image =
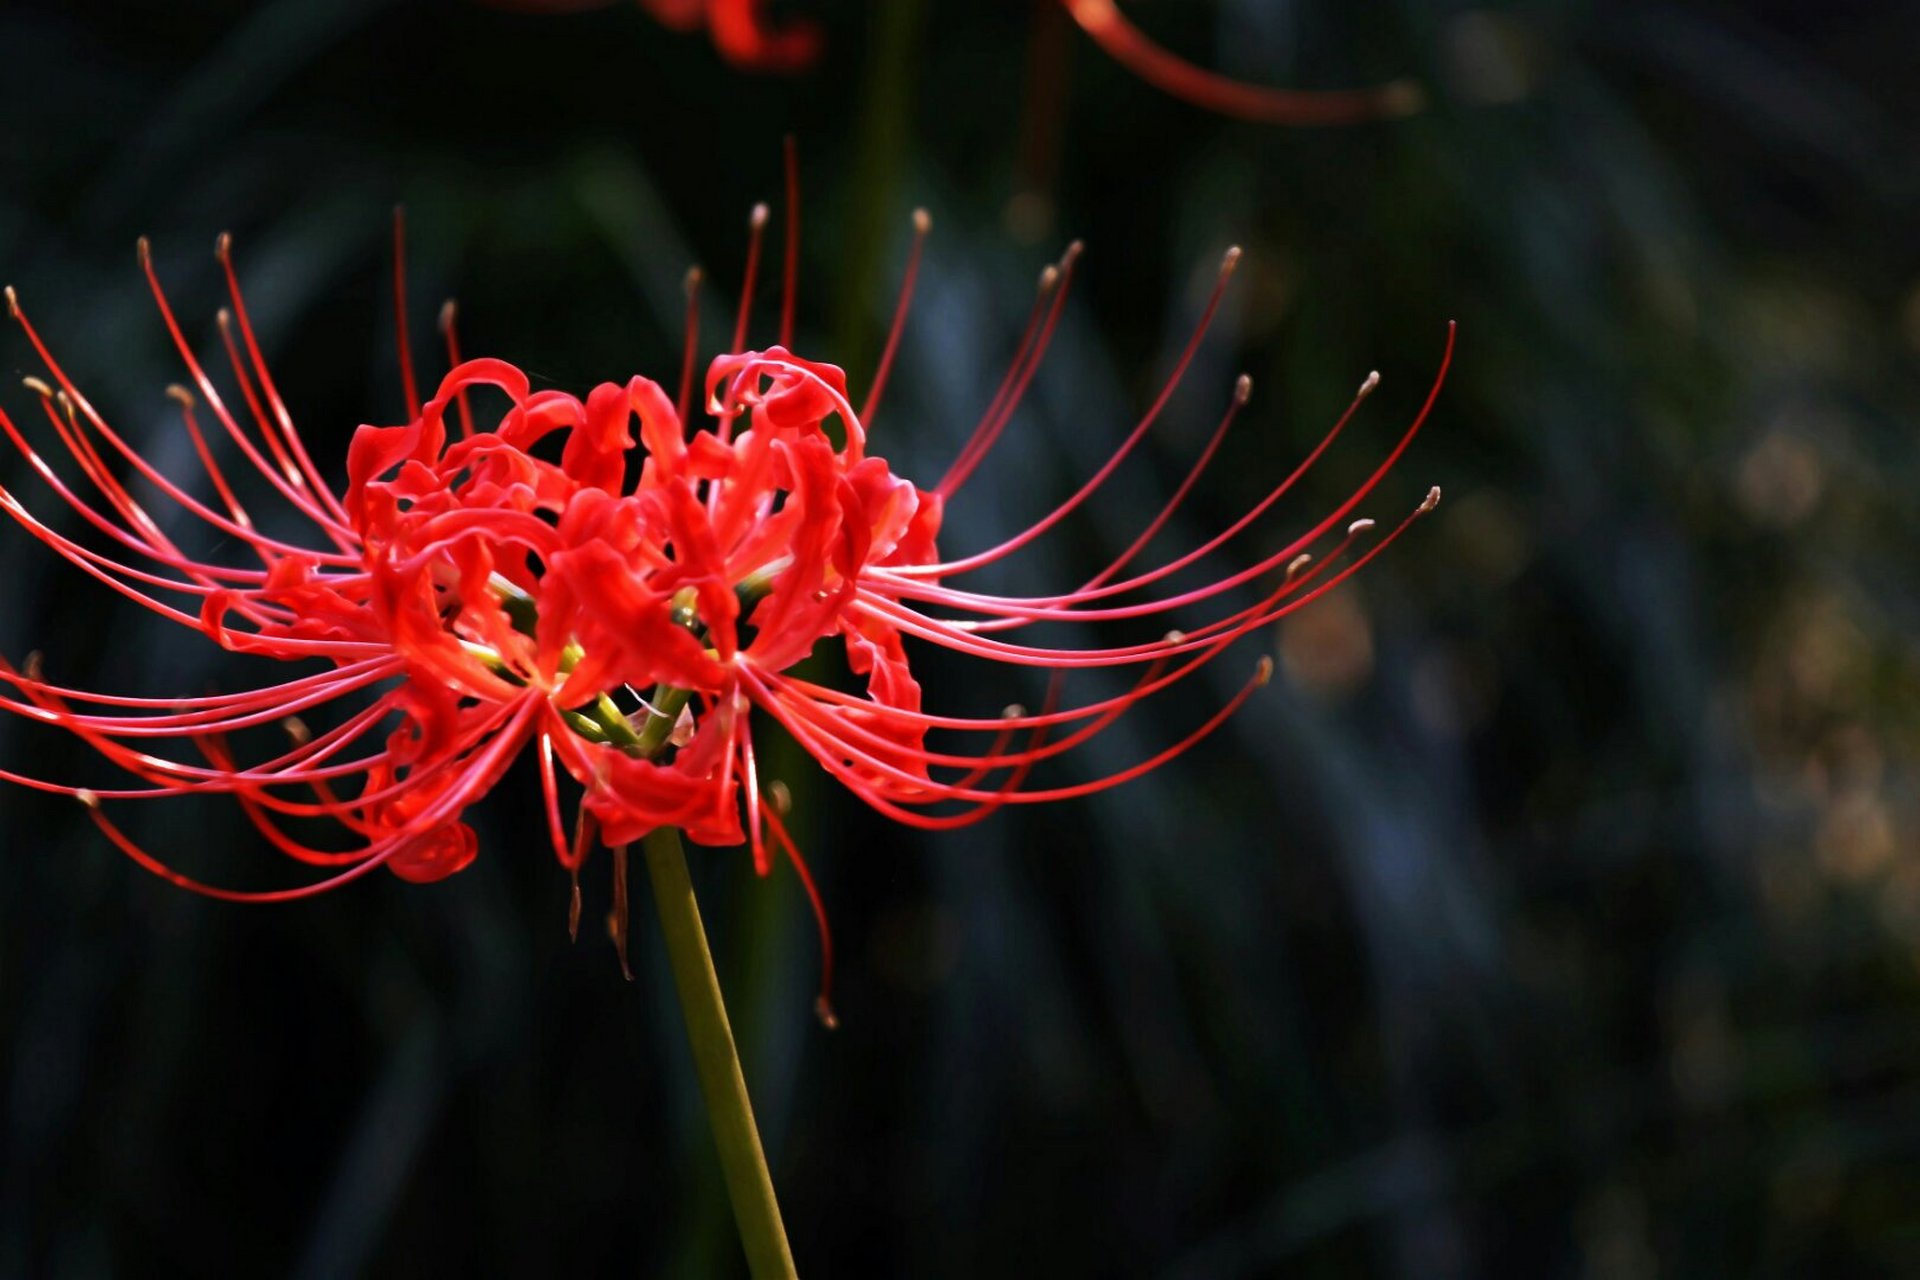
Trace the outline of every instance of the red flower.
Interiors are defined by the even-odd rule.
[[[796,21],[778,24],[767,15],[768,0],[637,0],[642,8],[663,24],[678,31],[696,31],[704,21],[720,54],[732,64],[747,70],[788,74],[806,69],[818,59],[823,45],[823,34],[815,23]]]
[[[329,666],[261,689],[163,701],[85,693],[0,664],[4,708],[78,735],[139,784],[91,791],[5,772],[14,782],[81,797],[108,838],[145,867],[199,892],[248,901],[305,897],[385,865],[407,880],[437,880],[471,863],[478,844],[462,817],[527,744],[537,744],[554,854],[575,875],[594,840],[616,850],[664,825],[707,845],[748,844],[763,875],[779,851],[813,885],[756,768],[754,713],[781,724],[833,776],[882,813],[923,828],[964,826],[1005,805],[1083,796],[1137,778],[1212,733],[1268,675],[1268,661],[1194,732],[1142,762],[1096,778],[1036,787],[1033,770],[1096,736],[1137,703],[1187,680],[1239,641],[1338,586],[1437,502],[1437,489],[1388,535],[1358,549],[1372,522],[1350,518],[1413,440],[1440,389],[1356,493],[1283,545],[1197,588],[1166,585],[1248,532],[1328,449],[1376,381],[1371,376],[1326,439],[1244,516],[1198,546],[1148,569],[1136,563],[1201,476],[1251,389],[1241,378],[1210,441],[1169,503],[1109,565],[1071,591],[1020,597],[980,592],[961,583],[1056,527],[1100,488],[1145,438],[1189,368],[1239,255],[1228,253],[1204,316],[1159,396],[1110,457],[1066,502],[993,548],[943,558],[940,518],[1011,421],[1058,325],[1080,251],[1050,268],[1005,380],[945,477],[922,489],[867,450],[868,430],[895,355],[928,223],[921,213],[898,308],[874,384],[856,409],[841,370],[791,353],[791,236],[780,345],[718,356],[704,378],[708,430],[691,430],[692,289],[687,360],[677,400],[646,377],[596,387],[583,399],[531,385],[503,360],[460,360],[447,314],[450,373],[421,404],[403,344],[408,422],[356,431],[338,492],[311,459],[260,355],[222,236],[233,311],[219,323],[244,416],[234,412],[182,336],[142,243],[140,261],[196,391],[174,391],[213,500],[155,470],[110,427],[56,363],[9,289],[8,303],[52,381],[29,380],[81,480],[63,477],[4,413],[0,427],[56,497],[94,529],[100,549],[62,533],[3,491],[0,508],[70,562],[112,589],[234,651]],[[210,887],[169,868],[119,829],[105,801],[231,793],[273,846],[327,874],[299,888],[252,893]],[[923,643],[996,664],[1046,669],[1055,680],[1043,709],[980,718],[925,711],[910,656]],[[312,527],[304,544],[260,531],[200,427],[201,403],[262,483]],[[252,562],[240,567],[190,555],[113,474],[122,463]],[[1054,622],[1123,624],[1132,635],[1092,649],[1023,640],[1026,629]],[[255,764],[236,761],[227,735],[278,721],[295,730],[287,750]],[[839,647],[864,690],[829,689],[794,671],[822,642]],[[1064,704],[1061,680],[1093,667],[1134,673],[1122,693]],[[334,818],[356,838],[354,848],[323,850],[294,836],[288,819]],[[562,808],[561,768],[585,791],[571,835]],[[469,399],[490,390],[507,408],[482,430]],[[751,298],[765,211],[759,209],[744,297]],[[302,721],[325,706],[335,723],[316,735]],[[167,740],[191,747],[198,760],[156,754]]]
[[[824,34],[816,23],[803,20],[777,21],[768,14],[769,0],[637,0],[638,5],[657,21],[672,30],[692,33],[706,27],[718,52],[732,65],[747,71],[789,74],[806,70],[817,61],[824,47]],[[490,0],[498,6],[532,10],[561,11],[604,7],[613,0]]]
[[[1216,113],[1264,123],[1306,126],[1342,124],[1414,114],[1425,104],[1419,85],[1407,79],[1355,90],[1303,90],[1272,88],[1238,80],[1193,64],[1153,41],[1122,14],[1114,0],[1059,0],[1072,18],[1109,56],[1136,75],[1171,96]],[[636,0],[662,26],[689,33],[706,26],[719,53],[734,66],[750,71],[793,73],[806,70],[816,62],[824,47],[824,34],[815,22],[775,23],[767,14],[768,0]],[[561,9],[597,7],[609,0],[494,0],[530,8]]]

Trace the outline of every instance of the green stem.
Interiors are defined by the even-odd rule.
[[[754,1280],[796,1276],[776,1197],[753,1116],[737,1052],[688,871],[679,831],[663,826],[642,839],[642,847],[702,1090],[740,1235]]]

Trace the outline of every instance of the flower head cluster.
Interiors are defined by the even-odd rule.
[[[1084,505],[1147,436],[1199,347],[1203,319],[1159,397],[1103,465],[1063,504],[996,546],[954,557],[939,550],[942,514],[1014,417],[1061,316],[1079,249],[1050,268],[1004,382],[945,477],[923,489],[868,449],[868,432],[901,336],[897,319],[874,383],[857,408],[840,369],[792,353],[790,283],[778,345],[714,358],[693,413],[694,316],[678,395],[641,376],[576,395],[541,388],[504,360],[460,359],[450,311],[444,316],[451,370],[422,404],[403,345],[408,420],[355,432],[339,488],[312,459],[261,356],[223,235],[218,250],[233,302],[219,324],[233,388],[224,394],[183,336],[142,242],[141,264],[193,385],[173,392],[203,475],[170,480],[124,440],[67,377],[9,289],[8,305],[48,375],[28,381],[69,464],[59,468],[3,413],[2,430],[70,518],[41,517],[21,496],[0,490],[0,508],[33,535],[108,588],[232,651],[281,659],[302,669],[280,684],[164,701],[86,692],[51,681],[38,660],[0,668],[4,709],[79,736],[134,781],[89,789],[8,772],[11,781],[80,797],[110,840],[147,868],[199,892],[243,901],[301,898],[384,867],[411,881],[436,881],[470,864],[479,844],[463,817],[528,746],[537,753],[554,854],[575,876],[596,842],[615,851],[665,825],[705,845],[748,845],[761,873],[783,855],[814,890],[755,759],[755,732],[777,723],[848,789],[888,816],[929,829],[973,823],[1003,805],[1082,796],[1129,780],[1178,755],[1221,724],[1267,674],[1268,661],[1192,734],[1133,766],[1047,788],[1032,785],[1034,769],[1084,743],[1141,701],[1189,679],[1233,644],[1336,587],[1438,500],[1437,490],[1384,539],[1351,514],[1410,444],[1433,399],[1349,500],[1283,542],[1193,588],[1168,585],[1248,533],[1331,445],[1375,380],[1306,459],[1242,517],[1195,547],[1145,569],[1137,563],[1197,482],[1250,391],[1241,378],[1212,437],[1169,503],[1102,572],[1058,594],[1007,597],[962,586],[971,572],[1020,551]],[[121,800],[231,794],[271,845],[321,874],[298,887],[240,892],[188,878],[128,835],[110,815]],[[1043,709],[979,718],[926,711],[910,657],[918,644],[1057,677]],[[238,565],[191,554],[118,475],[127,469],[246,559]],[[222,455],[311,529],[303,541],[270,536],[251,515]],[[1070,648],[1022,638],[1028,629],[1056,622],[1121,624],[1134,634],[1110,646]],[[1132,673],[1125,688],[1075,704],[1060,698],[1060,675],[1109,667]],[[822,645],[839,650],[859,687],[834,689],[795,669]],[[233,735],[277,722],[292,730],[284,749],[260,761],[238,760]],[[897,313],[905,318],[928,222],[920,214]],[[349,838],[314,844],[298,833],[311,818],[333,819]],[[1239,254],[1229,252],[1205,314],[1210,320]],[[760,209],[749,264],[759,261]],[[474,401],[505,405],[485,418]]]

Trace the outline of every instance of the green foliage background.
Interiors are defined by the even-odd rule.
[[[876,436],[905,475],[936,477],[991,394],[1041,268],[1074,235],[1090,250],[1055,352],[1002,450],[951,511],[946,546],[981,547],[1071,492],[1152,397],[1227,243],[1249,254],[1225,317],[1147,454],[1093,513],[1007,567],[998,582],[1058,586],[1119,547],[1183,472],[1243,368],[1257,385],[1246,423],[1171,541],[1205,537],[1308,449],[1370,368],[1386,383],[1265,545],[1341,499],[1421,401],[1453,318],[1461,350],[1435,419],[1371,512],[1393,517],[1440,482],[1446,503],[1357,583],[1276,636],[1281,678],[1205,748],[1119,793],[925,839],[894,829],[780,757],[842,947],[841,1031],[811,1021],[816,946],[797,886],[720,852],[695,866],[801,1267],[809,1275],[1566,1276],[1909,1274],[1920,1261],[1920,602],[1913,567],[1920,304],[1914,5],[1682,2],[1129,3],[1151,32],[1196,58],[1272,84],[1344,85],[1415,74],[1433,107],[1399,123],[1306,133],[1221,121],[1164,98],[1111,65],[1044,4],[822,0],[831,54],[799,80],[746,77],[625,5],[552,18],[450,0],[0,5],[0,268],[95,401],[163,462],[187,460],[162,388],[179,377],[133,266],[141,232],[201,338],[218,303],[212,236],[230,228],[279,380],[317,453],[336,467],[352,426],[400,414],[385,274],[387,208],[408,205],[418,348],[440,297],[459,296],[465,343],[565,388],[674,369],[682,272],[705,266],[713,342],[741,266],[747,208],[777,193],[780,137],[798,135],[806,181],[800,347],[865,377],[876,355],[915,204],[935,216],[923,290]],[[539,843],[530,770],[485,808],[481,863],[432,889],[382,879],[291,909],[237,909],[184,896],[120,861],[70,805],[0,790],[0,1274],[732,1274],[740,1268],[658,944],[641,928],[632,988],[598,937],[566,943],[566,882]],[[0,649],[74,683],[163,694],[244,678],[229,657],[92,589],[17,529],[0,539]],[[187,805],[138,829],[207,876],[263,884],[267,856],[235,811]],[[1132,720],[1086,768],[1151,755],[1242,678],[1227,662],[1213,686]],[[934,701],[983,710],[1039,691],[929,658]],[[0,721],[0,761],[94,778],[84,752]],[[17,333],[0,346],[0,369],[37,372]]]

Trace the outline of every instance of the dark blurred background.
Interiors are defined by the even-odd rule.
[[[1277,631],[1280,678],[1205,747],[1122,791],[927,839],[890,827],[775,747],[840,944],[839,1032],[812,1020],[818,949],[793,878],[757,881],[743,852],[703,853],[695,869],[801,1271],[821,1275],[1709,1277],[1920,1274],[1920,595],[1915,592],[1920,6],[1896,3],[1139,1],[1124,8],[1174,49],[1263,83],[1334,87],[1415,75],[1432,108],[1398,123],[1304,132],[1223,121],[1163,97],[1107,61],[1047,3],[793,0],[829,24],[826,61],[797,80],[744,76],[627,4],[548,18],[472,3],[345,0],[0,5],[0,268],[92,399],[165,465],[192,466],[162,387],[181,377],[133,262],[143,232],[197,343],[219,304],[212,237],[228,228],[280,383],[318,456],[337,473],[352,426],[401,416],[385,270],[388,207],[410,210],[415,347],[431,354],[438,301],[458,295],[468,353],[504,355],[560,388],[675,369],[682,272],[707,268],[709,352],[740,277],[747,208],[778,193],[780,138],[798,136],[806,185],[800,348],[867,378],[918,204],[935,216],[922,293],[876,435],[901,472],[931,481],[987,402],[1044,264],[1074,235],[1090,249],[1055,351],[1003,448],[950,511],[945,549],[983,547],[1068,494],[1152,398],[1229,242],[1249,252],[1222,321],[1145,455],[1092,510],[996,579],[1057,588],[1105,562],[1184,472],[1243,368],[1257,385],[1244,426],[1168,543],[1204,538],[1310,448],[1370,368],[1386,380],[1330,462],[1260,537],[1271,547],[1348,493],[1420,403],[1454,318],[1460,353],[1432,424],[1368,510],[1389,518],[1440,482],[1447,501],[1357,582]],[[70,804],[0,789],[0,1273],[11,1275],[743,1274],[647,900],[637,902],[633,986],[593,927],[567,944],[567,882],[539,840],[533,772],[520,769],[483,809],[481,862],[430,888],[382,876],[290,908],[228,907],[179,892],[124,862]],[[160,697],[246,676],[202,639],[117,602],[10,525],[0,538],[0,653],[42,650],[56,679]],[[251,887],[293,881],[232,808],[186,804],[134,826],[193,870]],[[1241,662],[1104,738],[1085,772],[1149,756],[1244,676]],[[0,763],[105,782],[86,752],[0,720]],[[1040,691],[927,657],[931,702],[979,709]],[[9,328],[0,373],[40,372]],[[606,907],[605,861],[587,879],[588,919]]]

